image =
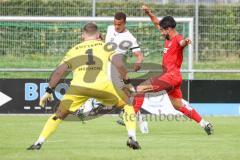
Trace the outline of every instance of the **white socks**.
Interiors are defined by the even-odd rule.
[[[128,130],[128,137],[132,137],[133,140],[136,141],[136,131],[134,130]]]
[[[146,121],[142,121],[141,124],[139,121],[139,128],[141,132],[141,133],[145,134],[149,133],[148,127],[148,123]]]
[[[35,144],[36,146],[39,142],[39,144],[43,144],[45,140],[45,138],[41,137],[39,137],[37,141],[36,140]]]
[[[203,128],[205,128],[206,125],[210,123],[208,122],[203,119],[199,122],[199,125]]]
[[[144,119],[142,118],[144,118],[139,111],[137,114],[137,121],[139,128],[141,132],[141,133],[145,134],[149,133],[148,126],[147,120],[146,122]]]

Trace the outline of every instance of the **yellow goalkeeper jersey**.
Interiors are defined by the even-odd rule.
[[[71,82],[71,85],[78,86],[83,86],[93,88],[91,87],[96,87],[107,81],[108,81],[108,65],[109,59],[113,52],[107,51],[104,49],[105,43],[101,41],[95,40],[88,40],[90,41],[85,41],[75,46],[67,52],[61,63],[66,63],[71,71],[73,72],[73,78]]]

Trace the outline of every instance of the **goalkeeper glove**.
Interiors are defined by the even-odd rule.
[[[47,101],[53,101],[54,99],[53,95],[52,92],[53,94],[53,89],[52,89],[49,87],[48,86],[45,93],[41,98],[39,104],[41,107],[44,107]]]

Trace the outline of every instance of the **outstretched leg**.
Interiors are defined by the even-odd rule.
[[[191,119],[192,119],[198,123],[206,132],[209,135],[213,134],[213,128],[212,124],[203,119],[200,115],[194,108],[190,107],[190,105],[187,105],[182,102],[182,98],[175,98],[170,96],[170,99],[175,109],[179,111]]]
[[[70,112],[64,108],[63,107],[59,107],[55,113],[50,117],[49,118],[45,124],[45,125],[37,141],[32,145],[28,148],[26,149],[29,150],[39,150],[46,139],[56,131],[59,125],[62,121],[64,119],[65,119]]]
[[[133,100],[133,104],[135,112],[136,113],[138,113],[140,110],[143,104],[144,100],[145,93],[150,92],[156,92],[164,90],[169,90],[173,87],[167,83],[158,79],[159,78],[152,78],[154,79],[150,79],[143,82],[139,85],[138,85],[136,89],[138,94],[135,95]],[[141,121],[141,115],[139,118],[140,121],[138,121],[139,127],[142,133],[147,133],[149,132],[148,125],[146,121]],[[154,81],[154,83],[151,82]]]

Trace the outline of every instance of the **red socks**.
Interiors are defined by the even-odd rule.
[[[179,108],[178,109],[178,110],[191,119],[195,120],[198,124],[202,119],[202,118],[194,108],[188,107],[186,107],[185,105]],[[138,94],[134,97],[133,104],[133,106],[136,114],[139,110],[140,110],[142,105],[144,101],[144,94]]]
[[[138,95],[134,96],[133,105],[135,112],[136,113],[140,110],[142,105],[144,101],[144,94],[136,94]]]
[[[192,108],[188,107],[188,109],[185,105],[179,108],[178,109],[178,110],[191,119],[195,120],[198,124],[202,119],[202,118],[194,108]]]

